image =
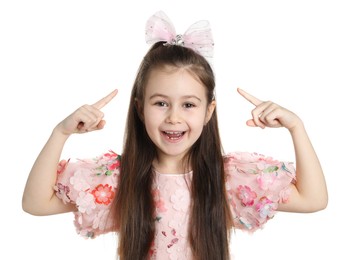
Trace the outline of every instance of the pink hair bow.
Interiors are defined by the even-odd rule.
[[[177,36],[174,26],[170,20],[164,12],[160,11],[149,18],[146,24],[146,35],[145,39],[148,44],[153,44],[162,41],[167,43],[165,44],[178,45],[183,46],[191,49],[203,56],[208,60],[213,57],[213,48],[214,44],[210,26],[208,21],[204,20],[199,21],[191,25],[187,31],[183,35],[179,34]]]

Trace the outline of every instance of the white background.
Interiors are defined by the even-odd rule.
[[[228,2],[179,0],[173,1],[66,1],[26,1],[10,0],[0,2],[0,39],[1,177],[0,195],[1,203],[1,234],[0,259],[114,259],[116,244],[113,234],[105,235],[93,240],[84,240],[75,233],[72,213],[38,218],[24,213],[21,207],[22,192],[33,162],[56,124],[79,106],[96,101],[117,87],[120,93],[104,110],[107,122],[106,128],[100,132],[71,137],[64,150],[63,158],[91,157],[111,149],[120,152],[130,91],[139,63],[149,47],[144,42],[145,21],[156,11],[163,10],[173,21],[178,33],[182,33],[197,20],[207,19],[211,22],[215,43],[214,67],[216,76],[219,122],[225,151],[255,151],[283,160],[295,161],[290,137],[285,129],[255,129],[245,126],[253,106],[237,94],[236,88],[241,87],[261,99],[271,100],[296,112],[303,120],[321,161],[327,179],[329,194],[329,204],[326,210],[312,214],[279,213],[263,229],[251,235],[238,231],[233,238],[231,247],[235,259],[353,259],[353,155],[353,136],[354,38],[354,8],[349,1],[302,1],[232,1]]]

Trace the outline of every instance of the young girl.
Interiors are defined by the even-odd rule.
[[[92,159],[72,161],[60,160],[62,149],[67,139],[74,133],[84,133],[102,129],[105,124],[102,108],[116,96],[116,90],[92,105],[83,105],[57,125],[37,158],[29,175],[23,196],[23,210],[34,215],[46,215],[74,211],[76,229],[81,236],[93,238],[111,231],[119,233],[118,257],[125,259],[229,259],[229,234],[234,227],[252,232],[262,227],[277,211],[300,212],[312,212],[324,209],[327,204],[327,190],[321,166],[301,120],[296,114],[270,101],[264,102],[240,89],[238,93],[255,106],[247,125],[254,127],[285,127],[289,132],[293,141],[296,159],[296,167],[291,163],[278,161],[260,154],[242,152],[223,154],[217,121],[214,74],[208,61],[211,57],[213,44],[210,32],[205,22],[195,24],[185,35],[175,35],[173,26],[165,15],[161,12],[154,15],[147,23],[147,40],[154,43],[142,61],[132,90],[127,120],[123,151],[121,156],[111,150]]]

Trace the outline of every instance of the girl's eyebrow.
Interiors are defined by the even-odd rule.
[[[167,98],[165,99],[170,98],[166,95],[157,93],[152,95],[151,95],[149,99],[151,100],[152,99],[158,97]],[[193,98],[199,100],[201,102],[202,100],[198,97],[194,95],[186,95],[181,97],[182,99],[186,99]]]

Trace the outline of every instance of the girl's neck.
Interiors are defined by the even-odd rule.
[[[188,165],[186,165],[186,161],[181,158],[162,156],[158,156],[158,157],[154,159],[153,164],[154,169],[160,173],[164,174],[183,174],[191,171],[191,167]]]

